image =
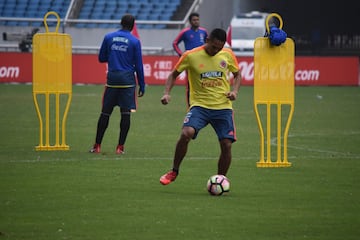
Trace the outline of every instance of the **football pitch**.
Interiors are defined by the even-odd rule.
[[[101,154],[89,154],[88,150],[94,142],[97,121],[100,111],[103,86],[74,86],[72,100],[67,119],[66,142],[70,147],[70,151],[34,151],[39,142],[39,123],[33,101],[31,85],[16,85],[0,84],[0,239],[43,240],[70,239],[77,240],[150,239],[194,240],[205,239],[287,240],[309,239],[313,240],[358,239],[360,232],[360,87],[295,87],[295,110],[289,133],[288,144],[288,159],[293,165],[287,168],[256,168],[260,156],[258,127],[253,107],[253,87],[241,87],[238,99],[234,104],[238,141],[233,144],[233,161],[227,177],[232,181],[229,195],[217,197],[211,196],[206,191],[206,180],[216,172],[219,148],[215,133],[210,126],[202,130],[197,139],[191,142],[176,182],[164,187],[159,182],[159,177],[170,169],[174,150],[186,109],[184,86],[175,86],[172,92],[172,101],[166,106],[159,104],[164,86],[148,86],[144,97],[138,99],[138,111],[132,115],[132,121],[124,155],[119,156],[115,154],[119,128],[119,110],[115,109],[103,142]],[[276,142],[271,138],[274,152]]]

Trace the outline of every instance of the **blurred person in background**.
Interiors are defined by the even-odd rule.
[[[130,118],[131,112],[136,110],[136,87],[139,86],[137,97],[143,97],[145,90],[145,84],[143,66],[141,45],[140,40],[131,34],[135,23],[135,17],[129,14],[125,14],[121,20],[121,29],[110,33],[106,34],[103,40],[98,57],[100,63],[107,63],[107,80],[104,92],[101,113],[97,125],[97,129],[95,143],[90,150],[91,153],[100,153],[102,140],[109,123],[109,119],[115,106],[119,106],[121,118],[120,123],[120,130],[118,142],[116,149],[116,154],[123,154],[125,142],[130,128]]]
[[[206,43],[205,42],[205,41],[208,36],[207,30],[205,28],[201,27],[200,26],[200,16],[198,13],[194,12],[195,13],[191,13],[188,19],[191,27],[187,27],[182,30],[181,31],[177,36],[173,42],[173,48],[180,57],[183,53],[179,46],[182,41],[184,44],[185,51],[190,50],[196,47],[198,47]]]

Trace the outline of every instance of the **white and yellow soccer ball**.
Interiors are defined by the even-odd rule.
[[[229,192],[230,190],[230,182],[228,178],[226,176],[222,175],[214,175],[210,177],[207,182],[207,189],[210,194],[215,196],[219,196]]]

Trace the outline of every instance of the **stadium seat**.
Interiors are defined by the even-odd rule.
[[[43,22],[31,22],[31,26],[35,27],[39,27],[43,26]]]
[[[37,3],[35,6],[35,4],[33,5],[28,5],[26,9],[28,10],[26,11],[37,11],[38,7]]]
[[[101,12],[94,12],[90,15],[91,17],[91,19],[102,19],[103,13]]]
[[[16,9],[15,11],[14,9],[13,16],[14,17],[23,17],[25,13],[25,9]]]
[[[6,24],[8,26],[17,26],[18,24],[18,22],[16,21],[7,21]]]
[[[27,22],[21,21],[23,22],[18,22],[18,25],[16,26],[29,26],[29,22]]]
[[[136,15],[136,19],[139,20],[148,20],[149,18],[148,13],[140,13]]]

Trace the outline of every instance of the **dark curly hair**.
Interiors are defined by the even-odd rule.
[[[135,21],[135,17],[133,15],[129,14],[125,14],[121,19],[121,24],[123,29],[128,29],[126,30],[132,31],[132,30],[134,26]]]
[[[214,39],[218,40],[222,42],[226,42],[227,35],[226,31],[220,28],[216,28],[212,30],[209,36],[209,39],[214,40]]]

